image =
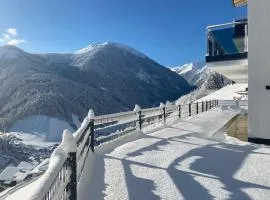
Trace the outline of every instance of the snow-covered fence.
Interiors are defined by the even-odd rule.
[[[220,106],[224,106],[222,105],[227,106],[248,106],[248,100],[220,100],[219,103]]]
[[[87,159],[90,151],[94,152],[95,146],[101,145],[106,142],[110,141],[127,134],[139,130],[145,133],[152,131],[157,128],[177,122],[179,119],[195,115],[208,110],[218,105],[218,100],[213,100],[211,101],[191,103],[186,105],[170,104],[165,105],[161,103],[159,107],[143,109],[136,105],[133,111],[99,116],[94,116],[94,112],[90,110],[87,117],[84,120],[80,128],[76,132],[72,134],[65,130],[63,134],[63,139],[60,145],[56,148],[51,156],[48,169],[37,181],[38,185],[26,199],[37,200],[77,200],[77,185],[80,180]]]
[[[94,142],[91,147],[94,152],[94,147],[115,139],[124,135],[132,132],[136,130],[139,130],[145,133],[150,132],[167,124],[171,124],[182,118],[195,115],[208,110],[218,105],[218,100],[211,100],[211,101],[191,103],[186,105],[177,105],[170,104],[164,105],[162,102],[159,107],[143,109],[136,105],[133,111],[119,113],[94,117],[92,127],[93,131],[93,137],[91,137]]]
[[[44,174],[35,182],[31,191],[24,194],[23,199],[40,200],[59,200],[57,199],[65,200],[76,199],[77,194],[76,165],[76,152],[77,148],[76,144],[75,139],[71,133],[67,129],[63,133],[63,137],[62,141],[58,147],[54,150],[51,156],[48,168]]]
[[[138,118],[137,114],[134,110],[130,112],[126,112],[108,115],[99,116],[95,117],[94,123],[94,127],[95,139],[94,145],[99,145],[108,141],[110,141],[116,138],[136,130],[137,126]]]

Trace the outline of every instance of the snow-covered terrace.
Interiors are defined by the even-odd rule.
[[[178,123],[149,134],[144,134],[141,132],[132,133],[98,147],[94,153],[89,153],[83,174],[78,186],[78,199],[82,200],[95,199],[212,199],[267,199],[270,195],[270,173],[268,169],[270,164],[270,148],[263,146],[242,142],[228,136],[224,133],[224,125],[235,116],[241,112],[241,109],[234,107],[230,107],[223,106],[195,116],[183,119]],[[23,189],[9,196],[9,200],[16,199],[25,195],[36,184],[34,182]]]
[[[198,100],[199,101],[205,101],[211,99],[218,99],[219,101],[223,101],[234,100],[235,97],[241,97],[241,100],[247,100],[247,95],[241,95],[242,93],[246,91],[246,89],[248,86],[248,84],[244,83],[236,83],[232,85],[228,85]]]
[[[270,148],[266,146],[258,145],[240,141],[226,135],[224,125],[242,111],[238,106],[221,106],[194,116],[180,119],[176,124],[168,125],[162,129],[146,134],[138,130],[104,144],[95,148],[95,153],[89,152],[79,181],[77,194],[79,200],[100,199],[188,199],[266,199],[270,196],[270,171],[268,170],[270,166]],[[39,180],[31,183],[25,187],[9,195],[7,199],[10,200],[21,199],[21,196],[28,200],[27,195],[32,192],[33,188],[38,187]]]
[[[80,185],[78,194],[79,200],[96,199],[178,199],[256,199],[260,200],[269,198],[270,194],[270,173],[269,169],[270,165],[270,148],[265,146],[257,145],[239,141],[226,135],[224,132],[223,126],[231,119],[241,111],[235,108],[216,108],[210,111],[182,120],[178,123],[147,135],[138,132],[134,135],[126,136],[113,143],[108,144],[96,149],[95,154],[90,154],[87,165],[88,167],[84,172],[82,181],[78,184]]]

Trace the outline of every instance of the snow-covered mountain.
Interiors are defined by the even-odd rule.
[[[207,80],[210,75],[210,70],[208,70],[206,65],[202,62],[195,62],[193,63],[189,63],[171,68],[172,70],[176,72],[183,77],[192,85],[200,86],[201,85]]]
[[[229,79],[227,78],[222,75],[210,70],[204,62],[193,62],[195,63],[190,63],[179,66],[173,67],[171,67],[171,70],[177,73],[188,81],[189,84],[197,86],[197,89],[186,95],[182,96],[179,100],[181,103],[185,103],[194,101],[203,97],[229,84],[230,84],[234,83]]]
[[[207,83],[208,90],[209,89],[219,89],[232,82],[232,81],[222,75],[210,70],[204,62],[193,62],[195,63],[191,63],[185,64],[181,66],[172,67],[171,69],[180,75],[188,81],[190,85],[195,85],[198,87],[202,86],[202,85]]]
[[[106,42],[106,43],[91,45],[72,54],[34,54],[28,53],[14,46],[6,46],[0,47],[0,130],[5,131],[12,131],[29,132],[46,135],[48,140],[53,141],[59,140],[63,128],[75,129],[85,116],[90,108],[93,108],[97,115],[130,110],[137,104],[143,107],[148,107],[157,105],[161,102],[168,100],[173,100],[191,91],[194,87],[190,86],[187,81],[172,71],[160,65],[140,52],[121,44]]]

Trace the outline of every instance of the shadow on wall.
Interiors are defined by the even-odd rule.
[[[129,199],[133,200],[142,198],[147,199],[161,199],[155,192],[156,185],[154,181],[136,176],[132,173],[131,165],[139,166],[143,168],[156,169],[162,170],[168,174],[176,187],[186,200],[198,199],[199,196],[201,200],[208,199],[213,199],[214,197],[209,190],[196,180],[194,175],[204,177],[202,178],[216,179],[224,185],[223,189],[227,191],[230,194],[229,199],[251,199],[248,195],[242,191],[245,188],[270,189],[270,187],[268,187],[235,179],[233,176],[238,170],[241,167],[242,163],[249,154],[254,154],[254,150],[258,147],[250,145],[241,146],[237,145],[222,143],[215,143],[208,145],[201,145],[192,142],[189,137],[196,134],[187,130],[185,135],[171,137],[164,139],[147,135],[144,137],[156,138],[161,139],[151,145],[132,152],[127,155],[127,157],[122,159],[113,157],[109,155],[98,155],[97,166],[104,166],[104,160],[108,159],[117,160],[123,167],[125,180],[127,187]],[[134,157],[145,154],[146,152],[163,151],[164,147],[170,144],[170,142],[179,142],[179,145],[186,143],[187,144],[195,145],[197,147],[189,151],[185,154],[177,158],[170,164],[168,168],[161,168],[161,167],[130,160],[126,159],[129,157]],[[99,180],[95,179],[95,186],[90,189],[92,194],[99,199],[104,199],[107,185],[106,185],[101,177],[104,177],[104,168],[97,170],[97,173],[94,178],[99,176]],[[189,164],[189,171],[181,170],[181,164],[188,159],[194,160]]]

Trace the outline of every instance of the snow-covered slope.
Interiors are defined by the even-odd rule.
[[[33,133],[38,135],[45,136],[46,140],[51,141],[58,141],[59,139],[59,135],[61,135],[64,129],[68,129],[71,131],[75,131],[76,128],[71,127],[66,121],[60,120],[60,119],[42,115],[34,115],[21,120],[19,120],[15,123],[11,129],[11,131],[15,132],[19,132],[22,130],[27,133]]]
[[[44,148],[48,148],[53,146],[57,144],[58,143],[52,142],[48,142],[44,137],[37,135],[28,133],[16,132],[9,132],[11,133],[6,133],[6,135],[15,136],[13,137],[18,138],[19,142],[16,142],[29,146],[33,146],[31,147],[39,149]],[[31,156],[30,154],[29,156]]]
[[[139,104],[142,107],[151,107],[167,100],[173,100],[187,93],[193,89],[183,78],[139,52],[127,46],[115,43],[107,42],[100,44],[92,45],[73,54],[58,54],[54,53],[46,54],[31,54],[13,46],[6,46],[0,47],[0,131],[14,131],[40,133],[44,134],[48,131],[47,136],[53,140],[60,139],[63,128],[76,129],[77,122],[82,120],[87,114],[89,108],[93,108],[97,115],[117,112],[122,111],[132,110],[135,104]],[[45,122],[37,122],[37,119],[44,116]],[[75,122],[73,116],[78,116]]]
[[[210,70],[204,62],[193,62],[195,63],[190,63],[180,66],[170,68],[172,69],[170,70],[174,71],[184,78],[189,82],[189,84],[197,86],[197,89],[186,95],[183,96],[178,100],[182,103],[186,103],[194,101],[207,95],[227,85],[232,83],[232,81],[222,75]]]

